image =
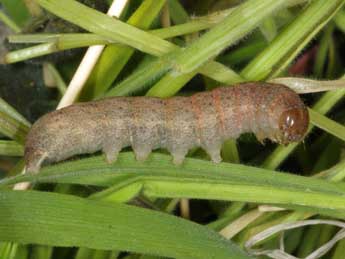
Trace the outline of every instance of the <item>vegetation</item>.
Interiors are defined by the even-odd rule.
[[[344,258],[345,245],[344,236],[345,202],[345,162],[343,158],[345,135],[345,106],[341,101],[345,94],[344,65],[345,15],[344,0],[247,0],[193,1],[171,0],[129,0],[117,19],[103,14],[112,1],[38,0],[0,0],[1,38],[7,35],[7,40],[0,48],[0,55],[3,63],[0,67],[0,168],[2,175],[0,182],[0,258],[92,258],[96,259],[119,258],[252,258],[257,256],[277,258],[287,258],[288,253],[300,258]],[[305,142],[281,146],[268,142],[261,144],[251,134],[243,135],[237,140],[229,140],[222,149],[223,163],[213,164],[203,150],[196,149],[190,152],[182,167],[172,165],[170,156],[163,150],[156,150],[145,163],[136,161],[130,149],[122,151],[116,164],[106,164],[103,154],[86,155],[45,167],[36,175],[22,174],[24,166],[22,157],[25,137],[31,125],[39,116],[56,107],[63,96],[71,97],[65,83],[70,81],[82,58],[81,48],[94,45],[106,45],[102,54],[79,92],[74,93],[80,102],[111,96],[142,95],[165,97],[208,90],[221,85],[229,85],[249,81],[268,81],[283,77],[298,77],[321,80],[307,87],[302,98],[309,107],[311,122]],[[14,191],[12,187],[24,182],[31,182],[30,190]]]

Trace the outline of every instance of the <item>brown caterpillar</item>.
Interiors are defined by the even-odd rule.
[[[309,121],[308,112],[304,104],[295,92],[283,85],[263,83],[246,83],[231,87],[221,87],[208,92],[201,92],[188,97],[174,97],[167,99],[163,99],[151,97],[115,97],[102,100],[76,104],[47,114],[38,120],[32,127],[27,137],[25,148],[26,169],[30,172],[38,172],[43,162],[55,162],[63,160],[77,154],[91,153],[101,150],[105,153],[108,163],[116,161],[118,153],[123,147],[132,146],[138,161],[145,160],[153,149],[164,148],[171,152],[175,164],[181,164],[189,149],[196,147],[203,147],[214,162],[221,162],[220,151],[223,142],[228,139],[237,137],[241,134],[247,132],[253,132],[260,141],[267,138],[279,143],[285,144],[301,140],[306,133]]]

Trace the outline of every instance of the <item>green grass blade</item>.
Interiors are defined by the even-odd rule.
[[[18,62],[33,58],[42,56],[65,50],[90,46],[95,45],[120,45],[113,41],[97,35],[89,33],[80,33],[78,34],[52,34],[35,36],[31,35],[16,35],[10,38],[15,39],[15,40],[11,42],[19,41],[24,42],[27,38],[28,42],[42,42],[44,43],[24,48],[7,53],[4,58],[5,63],[9,64]]]
[[[313,69],[313,74],[318,78],[322,78],[325,68],[327,60],[329,48],[332,40],[332,36],[334,32],[334,26],[335,25],[331,24],[327,26],[326,27],[322,36],[320,40],[319,47],[316,55],[315,62]]]
[[[172,48],[173,44],[134,27],[114,18],[81,4],[74,0],[62,0],[58,1],[50,0],[36,0],[43,7],[54,14],[79,26],[89,31],[108,38],[123,44],[127,45],[144,52],[154,55],[160,55],[165,52],[169,52]]]
[[[309,112],[311,123],[316,126],[337,137],[344,141],[345,141],[345,127],[338,123],[309,108]]]
[[[0,111],[0,133],[18,142],[18,143],[23,144],[25,139],[25,137],[29,129],[27,126],[14,119],[14,118],[10,116],[6,113]]]
[[[23,146],[14,141],[0,140],[0,155],[5,156],[22,156],[24,152]]]
[[[220,23],[215,26],[196,41],[189,46],[184,50],[177,52],[174,63],[176,72],[187,73],[192,71],[199,67],[207,61],[213,58],[223,50],[233,44],[258,26],[258,23],[268,16],[274,11],[284,6],[286,1],[282,1],[278,0],[273,2],[269,0],[249,0],[239,6]],[[248,17],[252,17],[249,20]]]
[[[222,21],[229,14],[235,9],[231,8],[225,10],[210,14],[206,16],[195,18],[190,21],[188,16],[177,25],[164,28],[156,29],[149,32],[154,35],[158,36],[162,38],[170,38],[183,35],[192,33],[207,29]],[[173,19],[174,14],[175,13],[171,13]]]
[[[118,42],[123,43],[140,50],[151,54],[160,56],[173,50],[177,49],[177,47],[171,43],[163,40],[146,32],[140,30],[134,27],[109,17],[105,15],[73,1],[64,0],[62,1],[56,2],[49,0],[37,0],[44,7],[55,14],[80,26],[87,30]],[[150,76],[144,76],[138,80],[130,81],[130,78],[119,85],[122,88],[129,88],[128,93],[133,93],[135,90],[143,88],[142,84],[153,78],[157,78],[162,72],[162,70],[167,71],[171,66],[170,62],[168,62],[157,71]],[[206,75],[216,80],[220,80],[220,78],[224,78],[224,74],[228,74],[230,78],[223,81],[227,83],[234,77],[234,73],[231,71],[228,72],[224,71],[220,75],[218,74],[213,78],[213,74],[207,71],[217,71],[213,68],[211,69],[205,69],[203,70],[209,73]],[[243,17],[241,19],[251,24],[253,23],[248,20]],[[118,95],[111,92],[106,95]],[[171,60],[171,58],[166,58],[166,62]],[[223,65],[222,67],[223,71],[226,68]],[[134,78],[138,77],[137,75],[133,75]],[[142,83],[138,85],[138,81]],[[154,70],[150,69],[151,73]],[[235,32],[238,29],[234,29]]]
[[[183,23],[190,18],[188,14],[184,9],[179,0],[168,0],[168,3],[170,11],[170,15],[172,20],[175,24],[179,24]]]
[[[1,0],[1,3],[4,9],[18,26],[21,27],[25,26],[27,24],[31,17],[25,5],[24,1],[20,0]]]
[[[29,121],[25,118],[17,111],[3,99],[1,97],[0,99],[0,111],[1,111],[7,114],[24,125],[28,127],[31,125]]]
[[[138,91],[145,89],[148,85],[158,77],[158,78],[169,70],[171,66],[169,64],[169,58],[167,58],[167,55],[163,57],[147,63],[139,68],[123,81],[115,86],[115,87],[106,92],[105,96],[122,96],[131,95]],[[100,97],[102,96],[97,96]]]
[[[146,64],[141,68],[138,69],[127,78],[106,93],[106,96],[123,96],[132,94],[145,89],[155,80],[171,69],[170,59],[171,61],[171,55],[165,55],[159,59]],[[209,77],[221,82],[228,84],[243,82],[243,79],[236,73],[220,63],[211,61],[200,68],[200,72]],[[168,74],[161,80],[164,82],[158,81],[159,85],[164,85],[165,89],[159,88],[152,92],[148,92],[148,95],[154,96],[167,97],[171,96],[176,92],[166,84],[171,84],[172,80],[177,82],[175,84],[183,85],[195,75],[195,71],[178,77],[173,74]]]
[[[115,43],[115,42],[102,36],[96,34],[90,33],[59,33],[55,34],[46,33],[35,34],[16,34],[7,36],[9,43],[56,43],[59,45],[66,46],[67,44],[71,46],[87,46],[91,45],[104,44]]]
[[[283,206],[294,206],[303,207],[309,211],[316,212],[343,218],[345,214],[345,184],[329,182],[322,179],[317,179],[281,173],[264,169],[236,164],[221,163],[216,166],[211,162],[188,158],[181,167],[172,164],[170,156],[155,153],[151,155],[147,162],[136,162],[133,153],[121,153],[117,163],[110,165],[105,163],[103,157],[95,157],[60,164],[45,168],[37,175],[25,175],[4,180],[0,184],[5,187],[16,182],[25,181],[52,182],[69,183],[106,186],[113,186],[112,191],[116,191],[115,184],[119,190],[133,184],[142,183],[142,192],[153,196],[162,197],[210,199],[268,203]],[[137,191],[134,186],[132,190]]]
[[[43,43],[33,46],[13,51],[10,52],[5,55],[4,60],[5,64],[10,64],[20,62],[29,59],[54,53],[60,50],[57,48],[55,43]]]
[[[248,1],[237,8],[221,22],[214,27],[200,38],[185,49],[186,50],[177,50],[172,61],[174,64],[174,69],[166,75],[156,84],[152,87],[148,93],[151,96],[170,96],[176,93],[193,77],[199,72],[197,68],[201,66],[207,61],[216,56],[219,52],[233,44],[245,35],[252,31],[260,22],[278,8],[284,6],[284,1],[275,1],[273,6],[271,1],[259,0],[257,1]],[[241,81],[241,77],[240,77],[234,73],[231,82],[227,81],[227,83],[236,83]],[[261,15],[256,15],[253,13],[258,13]],[[247,17],[252,17],[251,19],[247,19]]]
[[[338,29],[339,28],[344,34],[345,32],[345,10],[343,9],[341,10],[339,10],[339,11],[335,17],[334,16],[334,21]]]
[[[20,245],[13,243],[9,243],[1,242],[0,245],[0,258],[12,259],[16,259],[18,257],[16,257],[18,250],[18,246]],[[25,258],[27,257],[22,257]]]
[[[306,45],[327,23],[337,12],[342,7],[345,2],[344,0],[331,0],[326,2],[322,0],[311,1],[309,6],[281,33],[273,40],[271,44],[245,67],[241,74],[245,78],[251,80],[263,80],[269,77],[273,77],[279,75],[301,51]]]
[[[13,20],[2,11],[0,11],[0,20],[6,25],[13,31],[16,33],[19,33],[21,30],[21,28],[16,24],[14,20]]]
[[[31,124],[19,113],[10,105],[4,100],[0,97],[0,132],[6,136],[15,140],[20,143],[23,143],[26,135],[29,129]]]
[[[185,220],[169,215],[131,206],[113,203],[108,203],[91,200],[83,199],[68,195],[30,191],[23,192],[15,191],[0,191],[0,240],[22,243],[30,243],[57,246],[75,246],[106,250],[119,250],[136,252],[176,258],[225,258],[250,258],[232,243],[225,240],[216,233],[207,228]]]
[[[82,93],[82,99],[90,99],[101,95],[108,89],[127,63],[135,51],[133,48],[126,46],[107,46],[104,50],[86,84]],[[165,2],[165,0],[145,0],[128,20],[128,24],[132,25],[141,29],[148,29],[159,13]]]

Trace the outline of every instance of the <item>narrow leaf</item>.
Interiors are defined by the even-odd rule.
[[[121,250],[177,258],[222,258],[226,259],[233,258],[250,258],[234,245],[206,227],[166,214],[121,204],[103,202],[79,198],[67,195],[32,191],[0,191],[0,240],[29,244],[40,244],[54,246],[74,246],[108,250]]]

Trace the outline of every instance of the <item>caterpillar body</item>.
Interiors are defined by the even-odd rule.
[[[24,156],[27,172],[38,172],[43,162],[55,162],[63,160],[77,154],[92,153],[101,150],[105,153],[107,162],[115,162],[121,149],[131,145],[138,160],[145,160],[153,149],[164,148],[170,152],[175,164],[181,164],[189,149],[202,146],[214,162],[221,162],[220,150],[223,142],[228,139],[236,138],[241,134],[247,132],[253,132],[260,141],[267,138],[279,143],[286,144],[301,140],[306,133],[309,121],[308,112],[304,104],[296,93],[287,87],[279,84],[257,83],[246,83],[230,87],[220,87],[208,92],[201,92],[188,97],[175,97],[164,99],[149,97],[114,97],[101,100],[77,104],[58,110],[49,113],[40,118],[32,127],[27,137]]]

